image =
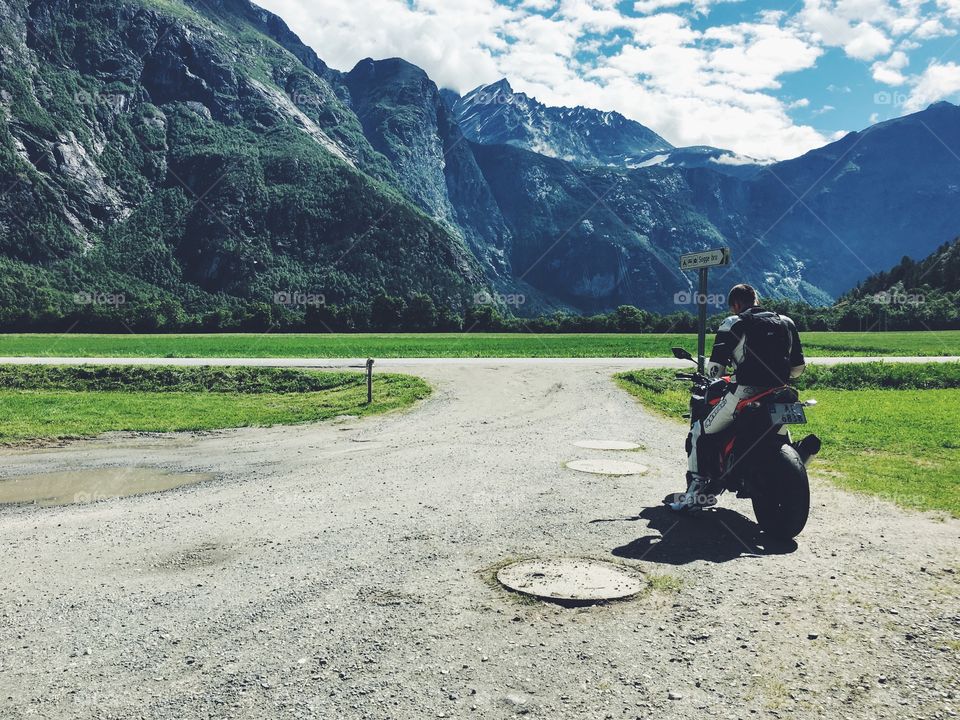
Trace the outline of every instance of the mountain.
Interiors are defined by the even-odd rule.
[[[84,2],[0,0],[0,113],[0,186],[0,249],[6,277],[29,277],[52,288],[45,298],[25,291],[23,303],[37,302],[37,313],[67,293],[118,290],[141,302],[181,302],[189,311],[272,301],[277,292],[291,290],[319,295],[342,304],[383,292],[396,295],[427,293],[437,304],[459,310],[474,293],[487,287],[482,268],[459,234],[428,216],[405,194],[389,160],[370,144],[355,113],[345,103],[338,73],[332,72],[275,17],[243,0],[205,2],[88,0]]]
[[[396,175],[398,185],[415,204],[465,240],[486,271],[488,278],[507,283],[511,275],[509,260],[505,251],[510,241],[510,233],[459,127],[441,98],[439,90],[421,69],[401,59],[378,61],[366,58],[343,77],[343,83],[349,92],[349,105],[359,118],[365,137],[390,163]]]
[[[615,112],[606,112],[585,108],[549,107],[523,93],[514,92],[506,79],[496,83],[478,87],[460,99],[448,94],[447,100],[461,129],[472,142],[483,145],[507,144],[551,157],[582,164],[626,166],[651,153],[671,150],[673,146],[650,129]]]
[[[803,260],[807,278],[833,295],[839,295],[860,280],[897,262],[906,252],[923,256],[960,232],[960,107],[942,101],[923,111],[875,125],[795,159],[770,165],[745,186],[746,194],[736,210],[748,220],[749,231],[764,242],[786,248]]]
[[[764,293],[817,303],[829,303],[829,296],[805,279],[802,266],[791,252],[764,245],[757,246],[754,237],[742,230],[742,218],[725,204],[737,205],[741,199],[736,193],[743,185],[735,179],[713,171],[652,167],[627,171],[615,168],[579,166],[506,145],[476,146],[473,151],[515,236],[512,253],[514,271],[522,280],[584,312],[603,311],[625,303],[659,311],[695,310],[690,293],[692,279],[679,271],[678,256],[692,249],[729,245],[739,261],[735,271],[755,281]],[[714,283],[727,276],[714,274]]]
[[[882,271],[868,278],[857,286],[849,295],[853,297],[865,297],[887,292],[896,287],[911,290],[927,289],[945,292],[960,292],[960,236],[952,242],[943,244],[927,257],[917,260],[906,256],[896,265],[888,271]]]
[[[426,213],[460,231],[485,268],[489,282],[500,293],[524,297],[522,307],[511,308],[520,315],[536,315],[559,307],[592,313],[627,304],[671,312],[692,307],[677,307],[674,296],[689,289],[689,281],[678,270],[675,257],[686,250],[684,243],[724,244],[723,236],[694,205],[695,189],[680,172],[682,156],[678,150],[676,168],[670,162],[654,173],[566,161],[505,144],[486,145],[466,142],[458,124],[453,121],[457,100],[442,91],[420,69],[400,59],[377,61],[363,60],[343,78],[350,105],[360,119],[368,141],[389,160],[402,188]],[[763,250],[747,262],[757,277],[772,267],[783,270],[785,281],[764,283],[765,290],[815,302],[827,302],[830,297],[793,275],[794,258]],[[698,166],[717,165],[710,160],[724,151],[689,153]],[[556,129],[567,121],[558,115]]]
[[[960,108],[947,103],[869,128],[789,161],[767,164],[711,147],[675,148],[648,129],[615,113],[546,106],[499,81],[459,97],[402,59],[363,60],[347,73],[331,68],[277,17],[244,0],[87,0],[0,0],[0,184],[9,190],[0,197],[0,324],[75,316],[74,293],[122,294],[128,302],[123,321],[146,329],[204,323],[213,329],[251,315],[263,327],[305,309],[278,305],[277,293],[308,294],[338,307],[338,326],[361,328],[374,305],[381,317],[395,317],[404,298],[428,315],[429,304],[451,316],[476,312],[479,297],[517,315],[606,311],[624,303],[666,312],[689,309],[693,277],[679,273],[677,258],[683,252],[725,244],[733,249],[734,266],[711,275],[713,293],[735,281],[749,281],[766,294],[823,305],[907,253],[923,256],[960,231]],[[331,310],[311,314],[320,330]]]

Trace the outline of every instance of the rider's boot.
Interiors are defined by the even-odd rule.
[[[688,486],[686,492],[681,495],[673,502],[669,503],[670,509],[676,512],[688,512],[701,510],[716,504],[715,496],[705,494],[705,490],[709,482],[708,478],[698,474],[687,472]]]

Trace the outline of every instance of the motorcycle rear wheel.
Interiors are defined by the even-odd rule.
[[[778,538],[788,540],[798,536],[805,526],[809,515],[810,498],[809,483],[806,468],[796,450],[790,444],[783,444],[772,457],[768,475],[752,499],[753,508],[759,526],[765,533]]]

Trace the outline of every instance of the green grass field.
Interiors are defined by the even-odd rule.
[[[82,335],[0,334],[0,357],[158,357],[288,358],[514,357],[667,357],[672,346],[681,345],[694,352],[696,345],[695,335],[682,334],[574,334],[470,334],[262,334]],[[812,332],[802,334],[808,356],[960,356],[960,331],[935,332],[841,333]]]
[[[843,488],[892,501],[906,507],[928,510],[944,510],[960,518],[960,422],[956,413],[960,402],[960,365],[950,364],[942,367],[857,365],[844,367],[845,376],[831,376],[831,372],[814,373],[799,384],[803,398],[815,397],[819,404],[807,412],[810,423],[801,430],[818,434],[823,440],[823,451],[811,464],[813,474],[827,477]],[[678,432],[682,432],[681,414],[686,411],[689,396],[687,383],[676,381],[668,370],[630,372],[617,376],[617,382],[645,404],[678,421]],[[859,376],[859,389],[848,389],[854,376]]]
[[[13,444],[27,441],[85,437],[111,431],[168,432],[315,422],[343,415],[364,416],[408,407],[431,392],[429,386],[420,379],[402,375],[382,374],[375,376],[373,404],[367,405],[365,376],[360,373],[328,373],[264,369],[144,368],[64,368],[0,366],[0,444]]]

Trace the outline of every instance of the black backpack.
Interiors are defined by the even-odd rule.
[[[744,361],[736,367],[736,379],[739,384],[762,387],[774,387],[786,384],[790,378],[792,335],[788,325],[779,314],[767,311],[754,312],[748,311],[739,315],[742,322],[746,339]]]

